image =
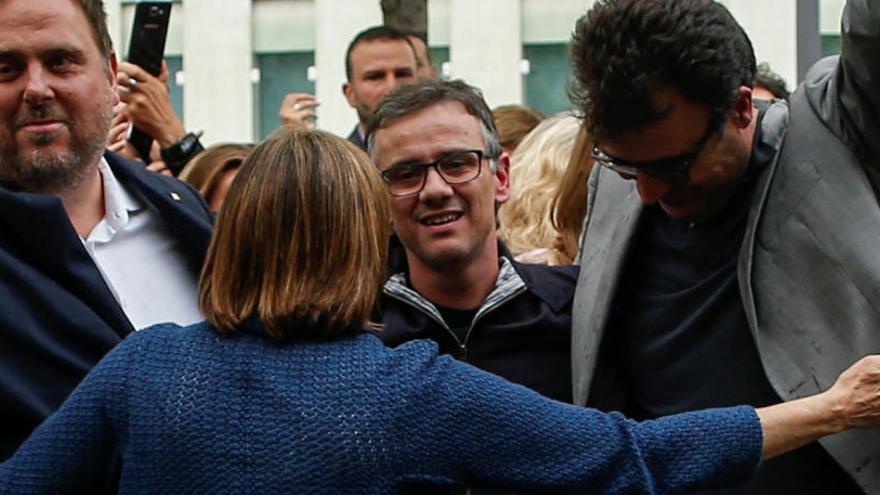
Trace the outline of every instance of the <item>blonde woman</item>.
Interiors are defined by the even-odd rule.
[[[498,211],[499,235],[518,261],[556,265],[571,263],[572,257],[562,250],[562,238],[552,222],[552,203],[562,183],[563,177],[572,159],[581,126],[580,120],[572,114],[562,113],[546,119],[524,138],[512,155],[510,169],[511,197]]]
[[[183,328],[167,323],[136,332],[113,350],[91,372],[56,414],[42,424],[11,459],[0,465],[0,493],[103,493],[118,478],[120,493],[285,493],[382,494],[440,485],[464,484],[553,493],[669,493],[733,485],[748,480],[760,461],[845,427],[880,425],[880,359],[869,357],[848,370],[830,391],[812,397],[756,410],[747,406],[689,413],[641,423],[554,401],[448,357],[437,356],[437,345],[423,339],[390,350],[365,327],[383,279],[390,224],[385,185],[365,154],[342,139],[323,132],[281,130],[258,147],[244,163],[220,214],[200,283],[200,306],[208,321]]]
[[[591,155],[592,141],[586,127],[582,125],[580,129],[567,167],[561,179],[559,187],[551,204],[551,213],[552,223],[559,235],[556,249],[564,263],[574,263],[579,254],[580,240],[583,228],[587,215],[587,182],[595,163]]]

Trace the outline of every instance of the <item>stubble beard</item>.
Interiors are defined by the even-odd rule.
[[[478,257],[480,251],[479,244],[470,239],[466,245],[462,245],[444,246],[439,249],[427,249],[421,248],[414,250],[413,254],[418,258],[421,263],[430,269],[435,272],[446,272],[464,269],[470,263]]]
[[[365,103],[361,103],[355,107],[359,119],[359,123],[365,128],[367,127],[369,123],[375,109],[369,108]]]
[[[30,104],[24,115],[17,116],[12,122],[6,124],[10,138],[9,142],[0,142],[0,181],[20,190],[43,194],[57,194],[63,191],[73,189],[81,185],[96,167],[105,147],[112,117],[112,100],[108,96],[105,101],[99,102],[104,108],[99,122],[90,123],[76,122],[50,107],[51,104]],[[30,151],[21,151],[15,138],[15,130],[29,119],[57,118],[65,123],[70,139],[69,148],[60,151],[49,148],[60,137],[56,134],[46,134],[36,135],[29,138]]]

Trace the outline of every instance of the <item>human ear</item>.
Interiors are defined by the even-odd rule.
[[[736,97],[731,113],[731,119],[734,125],[738,128],[743,129],[749,126],[755,116],[752,98],[752,88],[744,85],[737,88]]]
[[[497,206],[504,203],[509,199],[511,191],[510,174],[509,170],[510,166],[510,157],[507,152],[503,152],[496,160],[495,178],[497,182],[495,189],[495,202]]]

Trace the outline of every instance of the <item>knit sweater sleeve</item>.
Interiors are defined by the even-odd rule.
[[[514,490],[546,491],[554,493],[583,492],[608,494],[629,493],[661,494],[741,484],[753,475],[760,461],[763,439],[756,411],[748,407],[710,410],[683,414],[645,422],[634,422],[617,413],[608,414],[547,399],[530,390],[446,357],[426,361],[403,420],[403,429],[410,431],[407,457],[410,468],[416,467],[422,479],[459,481],[474,486],[492,486]]]
[[[0,465],[0,493],[32,494],[45,493],[99,493],[112,490],[115,477],[111,467],[117,464],[116,453],[125,440],[126,404],[126,381],[131,358],[141,335],[133,334],[104,357],[83,380],[58,410],[41,424],[11,458]]]

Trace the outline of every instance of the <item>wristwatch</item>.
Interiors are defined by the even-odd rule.
[[[179,141],[170,146],[160,150],[161,156],[166,165],[176,177],[189,161],[204,149],[199,139],[203,132],[200,131],[196,133],[191,132],[182,137]]]

